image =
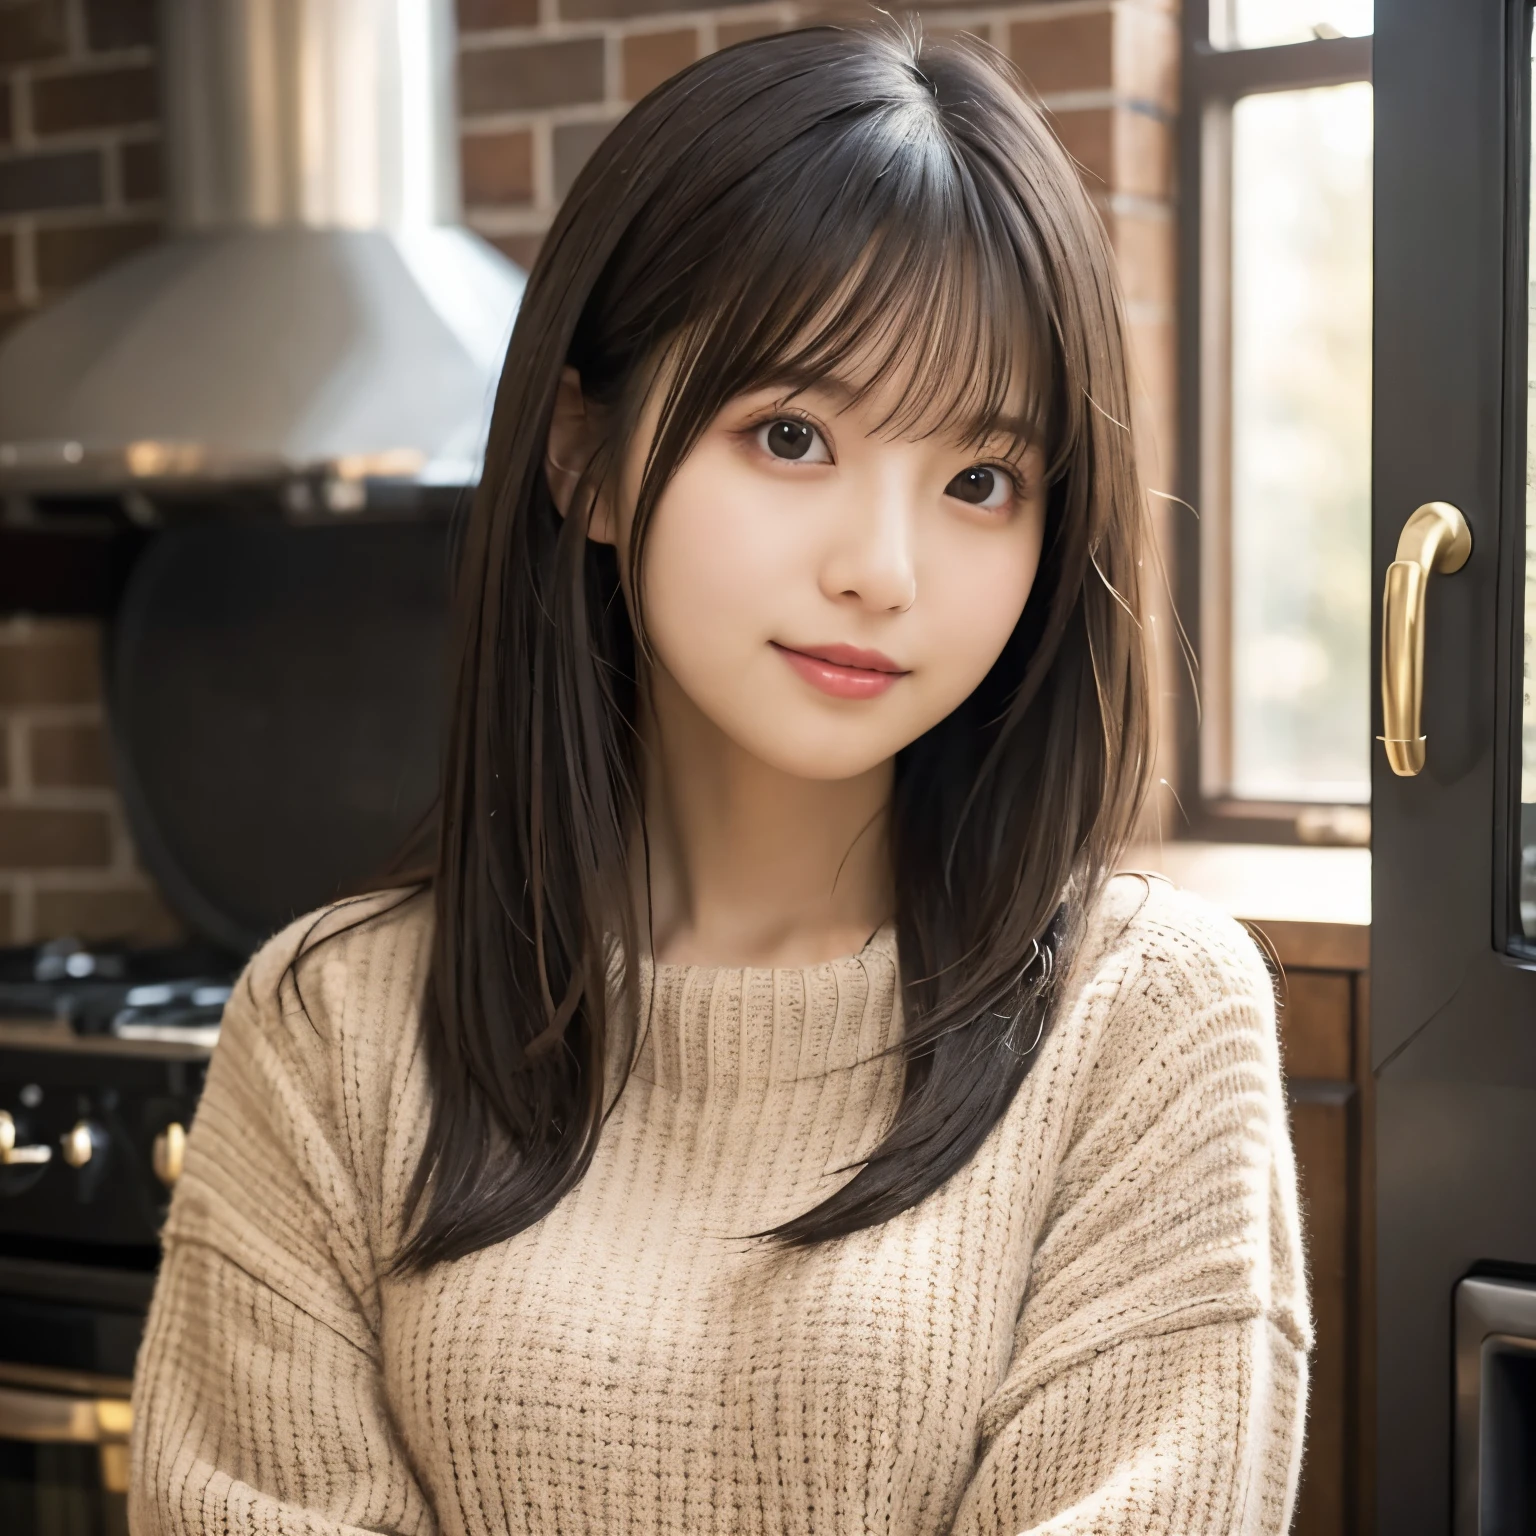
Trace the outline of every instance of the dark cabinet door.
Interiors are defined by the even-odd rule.
[[[1378,655],[1395,686],[1376,703],[1373,781],[1374,829],[1371,1044],[1376,1087],[1377,1344],[1376,1529],[1394,1535],[1536,1531],[1536,1516],[1517,1484],[1536,1463],[1536,1392],[1521,1386],[1520,1303],[1536,1279],[1536,715],[1530,695],[1536,684],[1536,569],[1527,554],[1536,526],[1528,490],[1531,31],[1529,5],[1508,0],[1384,0],[1377,8],[1373,64],[1376,116],[1373,564]],[[1460,509],[1472,546],[1458,570],[1450,514],[1432,510],[1404,535],[1411,513],[1431,501]],[[1422,682],[1422,769],[1413,720],[1417,681]],[[1422,677],[1414,679],[1415,621],[1423,617]]]

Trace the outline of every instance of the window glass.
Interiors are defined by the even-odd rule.
[[[1295,43],[1317,38],[1370,35],[1373,30],[1373,0],[1229,0],[1226,36],[1216,40],[1227,46],[1254,47]]]
[[[1369,799],[1370,421],[1372,95],[1368,82],[1251,96],[1235,103],[1232,128],[1232,220],[1231,739],[1229,792],[1240,798],[1361,803]]]

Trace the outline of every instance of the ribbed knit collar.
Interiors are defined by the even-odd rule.
[[[804,968],[772,968],[684,965],[641,960],[641,1040],[632,1076],[689,1097],[749,1098],[792,1083],[854,1068],[901,1038],[901,1018],[894,924],[887,924],[858,953]]]

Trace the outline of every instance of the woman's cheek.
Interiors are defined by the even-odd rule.
[[[728,462],[715,474],[683,472],[676,476],[659,503],[648,535],[644,564],[647,626],[655,639],[684,654],[662,659],[670,665],[736,656],[766,643],[771,594],[789,579],[781,567],[783,554],[772,534],[771,508],[757,506],[762,491],[730,474]]]
[[[1040,540],[1028,525],[1019,528],[1017,536],[995,541],[984,550],[961,547],[930,564],[925,591],[920,589],[919,600],[928,599],[927,619],[933,657],[949,683],[953,709],[984,679],[1010,638],[1026,604],[1038,567]]]

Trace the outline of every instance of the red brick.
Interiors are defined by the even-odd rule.
[[[457,0],[458,23],[461,33],[510,27],[531,26],[538,22],[538,0]]]
[[[621,69],[622,81],[621,94],[625,100],[637,101],[666,80],[699,58],[699,36],[696,28],[690,28],[660,32],[632,34],[622,39]]]
[[[579,20],[639,18],[691,8],[680,4],[678,0],[558,0],[561,18],[569,20]]]
[[[127,143],[120,147],[120,173],[123,196],[128,202],[155,201],[161,197],[163,189],[163,150],[159,139]]]
[[[158,120],[159,108],[157,75],[153,66],[140,66],[128,68],[91,70],[87,72],[34,79],[31,92],[33,128],[40,135],[151,122]]]
[[[460,110],[464,116],[513,110],[532,109],[601,101],[604,95],[603,41],[595,37],[474,50],[460,54]]]
[[[503,133],[467,134],[461,140],[461,164],[464,202],[468,206],[527,204],[533,197],[533,141],[531,130],[521,129]]]
[[[560,124],[553,130],[553,163],[556,201],[563,201],[586,162],[614,125],[612,120],[595,122]]]
[[[68,41],[64,0],[29,0],[29,3],[0,6],[0,65],[34,61],[60,56],[67,51]]]
[[[14,213],[99,205],[104,197],[101,153],[93,148],[52,153],[24,155],[0,162],[0,213]]]
[[[926,41],[973,42],[990,43],[992,28],[988,22],[978,22],[961,26],[939,25],[925,21],[923,27],[923,36]]]
[[[153,243],[160,238],[160,226],[154,221],[138,220],[133,222],[39,229],[36,233],[36,257],[39,288],[45,292],[55,292],[74,287],[107,267]]]
[[[101,891],[38,890],[34,899],[34,923],[39,939],[71,936],[87,941],[121,939],[140,944],[163,944],[185,939],[185,930],[154,891],[137,888]]]
[[[36,310],[34,306],[22,304],[14,298],[0,295],[0,342],[3,342],[6,336],[13,327],[35,314]]]
[[[30,730],[32,782],[38,787],[106,787],[113,783],[113,775],[105,734],[98,724],[34,724]]]
[[[1177,402],[1176,356],[1177,336],[1171,317],[1157,320],[1132,321],[1129,327],[1133,413],[1141,472],[1153,486],[1168,487],[1175,483]]]
[[[1173,219],[1112,212],[1106,217],[1121,274],[1125,297],[1132,303],[1172,304],[1175,294],[1175,263],[1176,243]]]
[[[99,703],[102,691],[99,630],[94,622],[78,620],[33,621],[23,632],[12,626],[0,626],[0,707]]]
[[[784,30],[784,24],[774,19],[764,18],[739,22],[720,22],[717,27],[717,37],[719,48],[724,48],[760,37],[774,34]]]
[[[1031,87],[1042,96],[1071,91],[1112,88],[1114,84],[1114,16],[1108,4],[1102,10],[1056,15],[1047,14],[1014,22],[1009,31],[1009,54]]]
[[[1053,112],[1051,120],[1066,150],[1077,161],[1086,183],[1093,190],[1129,192],[1152,197],[1166,196],[1171,184],[1172,150],[1170,126],[1146,112],[1122,107],[1109,107]]]
[[[98,810],[28,807],[0,807],[0,868],[23,869],[85,868],[106,866],[112,858],[111,823],[106,813]]]
[[[531,270],[536,259],[544,237],[542,232],[529,232],[495,236],[489,241],[506,256],[526,271]]]
[[[1172,190],[1173,138],[1171,124],[1143,111],[1125,109],[1116,113],[1116,132],[1117,190],[1154,198],[1167,197]]]
[[[1084,109],[1051,114],[1051,123],[1064,147],[1076,162],[1089,188],[1114,190],[1114,110],[1109,108]]]
[[[157,39],[155,0],[86,0],[87,35],[91,49],[101,51],[128,47],[153,45]]]
[[[1177,22],[1172,16],[1151,11],[1136,5],[1121,5],[1116,12],[1115,41],[1115,87],[1119,95],[1156,106],[1173,115],[1179,106],[1179,38]]]

